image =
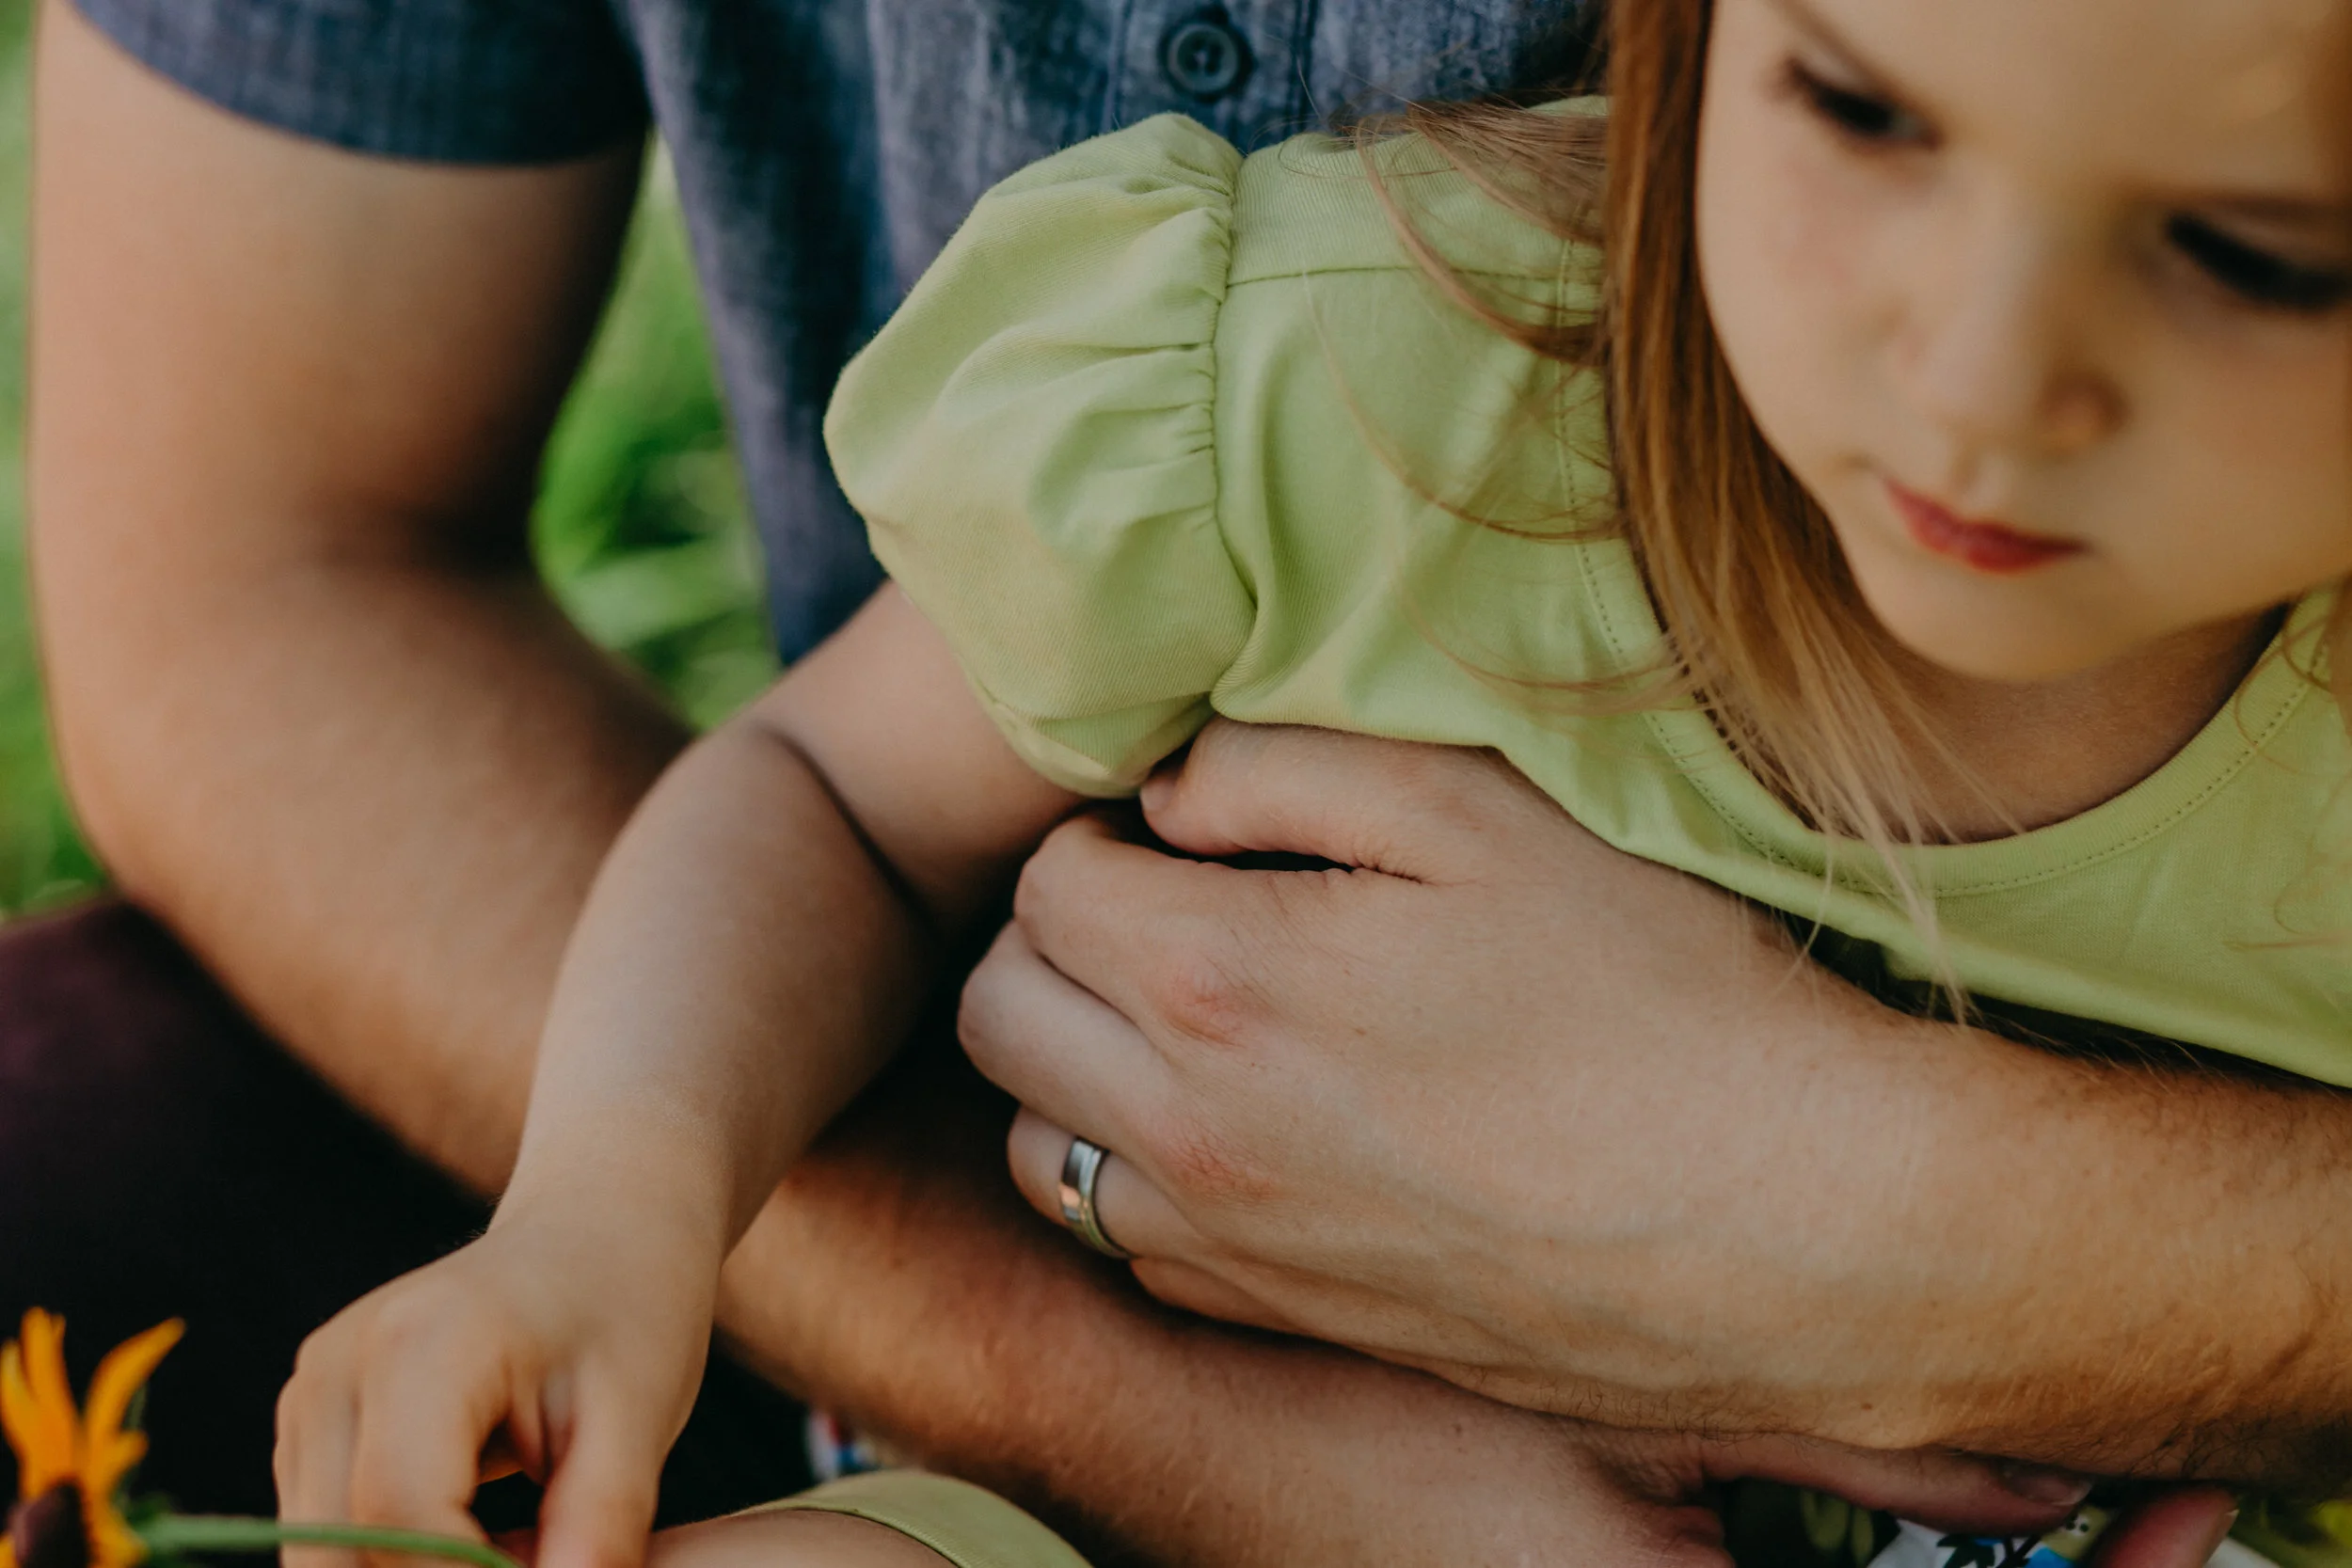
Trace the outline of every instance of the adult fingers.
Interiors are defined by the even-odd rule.
[[[1043,960],[1152,1035],[1164,1028],[1178,1037],[1230,1041],[1262,1010],[1264,1000],[1254,978],[1291,934],[1328,928],[1336,885],[1360,879],[1343,872],[1300,873],[1256,872],[1179,858],[1127,841],[1102,816],[1086,816],[1056,829],[1024,868],[1014,900],[1014,921]]]
[[[959,1008],[959,1037],[981,1074],[1057,1126],[1085,1128],[1090,1137],[1109,1148],[1135,1148],[1136,1123],[1158,1106],[1167,1080],[1166,1069],[1143,1034],[1121,1012],[1045,961],[1018,924],[1003,928],[965,985]],[[1050,1189],[1025,1187],[1036,1201]]]
[[[583,1389],[579,1412],[542,1502],[537,1568],[640,1568],[654,1517],[661,1460],[675,1429],[632,1401],[615,1399],[608,1392]]]
[[[1229,1323],[1278,1332],[1299,1332],[1295,1322],[1271,1303],[1195,1260],[1211,1255],[1205,1239],[1133,1163],[1110,1153],[1096,1176],[1096,1222],[1108,1239],[1136,1256],[1131,1265],[1135,1276],[1149,1293],[1167,1306]],[[1033,1207],[1057,1226],[1067,1228],[1060,1199],[1060,1179],[1073,1135],[1025,1108],[1017,1117],[1008,1140],[1016,1184]]]
[[[1252,726],[1219,721],[1201,732],[1180,765],[1147,783],[1142,797],[1147,819],[1160,838],[1194,855],[1225,856],[1252,851],[1291,852],[1420,880],[1456,880],[1482,858],[1480,826],[1528,795],[1527,787],[1487,752],[1291,726]]]
[[[1698,1461],[1710,1480],[1753,1476],[1828,1492],[1868,1509],[1883,1510],[1937,1528],[1994,1535],[2038,1534],[2061,1524],[2090,1491],[2090,1478],[2037,1466],[2025,1466],[1944,1450],[1883,1451],[1855,1449],[1803,1437],[1768,1435],[1704,1443]]]
[[[1106,1236],[1125,1249],[1145,1259],[1190,1259],[1200,1255],[1202,1242],[1199,1234],[1131,1161],[1120,1157],[1114,1148],[1100,1167],[1094,1186],[1097,1222]],[[1065,1224],[1061,1197],[1061,1179],[1073,1135],[1033,1110],[1024,1109],[1016,1117],[1007,1144],[1016,1184],[1037,1211],[1057,1225]]]
[[[2233,1495],[2218,1486],[2188,1486],[2158,1495],[2123,1512],[2102,1535],[2092,1560],[2098,1568],[2255,1568],[2266,1560],[2225,1539],[2238,1511]]]

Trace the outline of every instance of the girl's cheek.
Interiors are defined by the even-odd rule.
[[[2347,451],[2352,412],[2344,394],[2344,360],[2336,360],[2321,374],[2288,377],[2253,371],[2239,376],[2214,374],[2197,388],[2195,434],[2181,444],[2201,473],[2184,474],[2183,491],[2205,494],[2221,527],[2205,521],[2198,543],[2221,573],[2233,556],[2278,579],[2251,586],[2283,595],[2352,572],[2352,452]],[[2247,541],[2235,519],[2251,520],[2260,531],[2259,542]]]
[[[1868,364],[1873,311],[1869,263],[1880,244],[1870,230],[1867,197],[1830,161],[1836,156],[1781,106],[1767,103],[1720,122],[1702,147],[1698,206],[1702,269],[1709,310],[1726,358],[1760,428],[1801,474],[1817,449],[1845,447],[1838,411],[1855,407],[1867,389],[1847,384]]]
[[[2352,571],[2352,343],[2279,353],[2278,345],[2175,336],[2169,348],[2138,360],[2128,388],[2132,420],[2112,450],[2086,455],[2070,499],[2169,628],[2286,600]]]

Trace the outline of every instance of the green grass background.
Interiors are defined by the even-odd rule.
[[[738,470],[728,450],[673,186],[659,160],[650,167],[614,300],[550,445],[532,528],[541,566],[563,604],[590,635],[646,670],[696,722],[712,722],[762,687],[775,669],[759,611],[758,565]],[[103,875],[76,834],[50,760],[23,576],[23,439],[28,0],[0,0],[0,917],[52,907],[100,888]]]

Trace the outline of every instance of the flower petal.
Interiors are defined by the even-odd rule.
[[[40,1442],[41,1427],[39,1411],[24,1374],[23,1358],[19,1341],[9,1340],[0,1352],[0,1428],[4,1428],[10,1446],[16,1452],[21,1470],[28,1474],[39,1465],[33,1456]]]
[[[89,1568],[132,1568],[149,1556],[147,1544],[120,1517],[110,1505],[86,1498],[90,1548]]]
[[[120,1489],[124,1479],[146,1454],[148,1443],[145,1433],[116,1433],[103,1443],[93,1439],[84,1459],[81,1481],[86,1493],[92,1497],[113,1499]]]
[[[184,1331],[183,1323],[175,1319],[160,1323],[116,1347],[102,1360],[90,1386],[83,1426],[91,1455],[107,1447],[119,1432],[133,1398]]]
[[[9,1343],[0,1354],[0,1415],[20,1458],[20,1496],[35,1497],[61,1481],[74,1479],[79,1422],[62,1356],[62,1321],[35,1307],[24,1315],[22,1341]]]

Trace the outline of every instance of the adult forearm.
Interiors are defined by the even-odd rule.
[[[1590,1321],[1590,1281],[1556,1274],[1504,1318],[1516,1347],[1486,1364],[1447,1369],[1469,1386],[1527,1405],[1652,1426],[1793,1431],[1873,1449],[1958,1449],[2105,1474],[2201,1478],[2321,1493],[2352,1487],[2352,1318],[2341,1307],[2352,1291],[2352,1095],[2314,1085],[2201,1069],[2068,1059],[1980,1032],[1921,1023],[1852,996],[1812,1012],[1810,1052],[1757,1045],[1805,1087],[1804,1105],[1752,1179],[1722,1186],[1724,1253],[1712,1285],[1686,1278],[1625,1295],[1659,1332],[1619,1344],[1564,1326]],[[1680,1133],[1691,1147],[1729,1151],[1741,1111],[1685,1108]],[[1655,1375],[1660,1345],[1677,1344],[1687,1371]],[[1522,1257],[1541,1257],[1540,1231],[1520,1227]]]
[[[1921,1384],[1946,1411],[1940,1439],[2101,1469],[2184,1473],[2333,1492],[2352,1483],[2352,1096],[2325,1087],[2186,1069],[2085,1065],[1979,1039],[1927,1066],[1921,1084],[1937,1174],[1922,1188],[1926,1237],[1945,1258],[1980,1258],[1977,1270],[1953,1272],[1955,1297],[1912,1340]]]
[[[109,866],[132,895],[156,909],[297,1053],[426,1153],[485,1190],[503,1179],[555,958],[595,866],[631,804],[684,736],[675,722],[565,626],[530,575],[524,527],[542,445],[604,301],[641,162],[635,137],[566,164],[485,169],[368,157],[288,135],[211,106],[131,58],[62,0],[44,0],[37,37],[28,395],[31,567],[61,756],[75,804]]]
[[[1465,1315],[1495,1331],[1484,1354],[1428,1362],[1468,1386],[1527,1406],[1668,1429],[1789,1430],[1873,1449],[1957,1449],[2108,1474],[2203,1478],[2323,1493],[2352,1486],[2352,1316],[2342,1309],[2352,1287],[2352,1097],[2323,1087],[2196,1069],[2070,1060],[1977,1032],[1919,1023],[1855,1000],[1811,1015],[1822,1052],[1774,1055],[1806,1085],[1806,1113],[1775,1140],[1756,1177],[1710,1188],[1724,1212],[1712,1273],[1619,1291],[1635,1328],[1596,1331],[1590,1275],[1530,1269]],[[1564,1224],[1559,1199],[1483,1243],[1491,1281],[1508,1255],[1542,1259],[1544,1226]],[[1732,1168],[1739,1107],[1683,1110],[1677,1135]],[[1680,1363],[1660,1376],[1661,1346]]]
[[[58,625],[51,661],[60,749],[75,800],[102,854],[127,892],[161,913],[269,1028],[318,1072],[430,1158],[485,1192],[502,1182],[520,1126],[539,1024],[564,942],[599,861],[636,800],[686,736],[657,703],[577,636],[526,577],[420,570],[380,562],[275,566],[226,586],[192,585],[172,614],[200,637],[167,623]]]

